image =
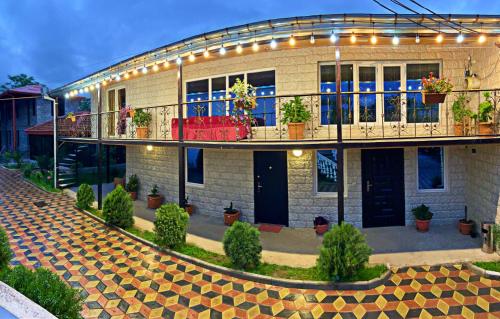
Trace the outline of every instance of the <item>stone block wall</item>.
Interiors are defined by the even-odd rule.
[[[479,145],[475,146],[469,146],[465,151],[465,158],[464,165],[466,172],[466,178],[465,197],[468,208],[469,218],[474,220],[478,224],[483,221],[493,221],[500,224],[500,145]]]

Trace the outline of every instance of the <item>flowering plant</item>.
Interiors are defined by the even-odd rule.
[[[453,87],[453,83],[452,85],[448,78],[441,78],[441,79],[434,76],[433,72],[430,72],[428,77],[423,77],[422,80],[422,84],[423,90],[427,93],[434,93],[443,94],[450,93]]]
[[[127,116],[132,109],[130,106],[126,106],[122,108],[121,108],[119,112],[119,118],[117,123],[117,127],[116,129],[118,134],[125,134],[126,130],[126,120]]]
[[[251,110],[251,109],[255,109],[256,105],[256,88],[251,85],[241,81],[238,77],[235,83],[230,89],[230,93],[235,94],[234,104],[239,108]]]

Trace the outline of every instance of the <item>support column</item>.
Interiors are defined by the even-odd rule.
[[[58,157],[58,140],[57,142],[58,131],[57,127],[58,123],[57,121],[58,115],[58,99],[57,97],[52,101],[53,113],[53,159],[54,181],[54,188],[58,188],[58,177],[59,173],[57,155]]]
[[[338,223],[341,224],[344,220],[344,151],[342,133],[342,107],[341,84],[341,72],[340,49],[337,45],[335,53],[336,61],[336,75],[335,79],[336,83],[336,93],[337,115],[336,119],[337,121],[337,168],[338,212]]]
[[[179,129],[178,135],[179,139],[178,150],[178,177],[179,183],[178,188],[179,196],[178,200],[181,207],[184,207],[185,203],[186,194],[185,193],[185,149],[183,135],[183,90],[182,67],[182,63],[178,65],[177,83],[178,91],[178,131]]]
[[[16,151],[17,147],[17,131],[16,114],[15,99],[12,99],[12,144],[12,150],[15,151]]]
[[[98,141],[97,146],[97,170],[98,188],[97,193],[98,209],[102,209],[102,152],[102,141],[101,143],[102,135],[101,119],[102,105],[102,92],[103,90],[101,86],[97,92],[98,96],[97,122],[97,137]]]

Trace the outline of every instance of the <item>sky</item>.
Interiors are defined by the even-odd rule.
[[[25,73],[34,76],[36,80],[47,85],[52,89],[87,75],[93,72],[134,55],[194,35],[221,28],[268,19],[304,15],[339,13],[389,13],[371,0],[254,0],[241,2],[225,0],[149,0],[0,0],[0,83],[7,82],[7,75]],[[456,0],[450,1],[420,0],[420,3],[440,13],[465,13],[500,14],[500,0]],[[401,13],[409,13],[386,0],[378,0]],[[400,0],[406,4],[410,4],[410,0]]]

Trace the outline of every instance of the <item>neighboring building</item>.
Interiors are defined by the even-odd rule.
[[[81,122],[85,137],[58,135],[59,142],[84,142],[126,146],[126,175],[138,174],[141,185],[139,197],[144,200],[153,185],[157,184],[167,201],[180,201],[186,194],[199,213],[221,218],[223,209],[231,202],[241,211],[244,220],[254,223],[282,224],[292,227],[311,227],[314,217],[321,215],[333,222],[343,219],[360,227],[407,225],[413,223],[412,208],[421,204],[427,204],[435,214],[433,223],[456,223],[463,215],[465,205],[474,221],[493,220],[500,223],[500,156],[499,111],[500,85],[499,50],[497,43],[499,16],[445,15],[464,29],[465,41],[457,43],[458,32],[447,23],[428,16],[354,15],[345,14],[290,18],[254,23],[195,36],[131,58],[52,91],[52,95],[69,98],[80,95],[91,99],[91,113]],[[480,131],[478,126],[467,120],[456,132],[452,106],[460,92],[468,95],[470,110],[476,112],[486,92],[490,92],[494,109],[491,113],[490,131]],[[257,107],[252,112],[254,120],[249,133],[245,121],[237,123],[229,90],[238,78],[256,87]],[[299,95],[312,115],[306,124],[305,139],[289,140],[287,127],[283,122],[282,104]],[[437,76],[450,78],[455,87],[443,103],[422,104],[421,79],[431,72]],[[131,119],[124,116],[126,106],[148,112],[152,117],[147,138],[138,138],[138,131]],[[340,74],[342,137],[337,127],[337,62]],[[479,88],[469,91],[465,84],[465,71],[478,74],[469,82],[480,81]],[[181,122],[184,129],[180,139],[178,128]]]

